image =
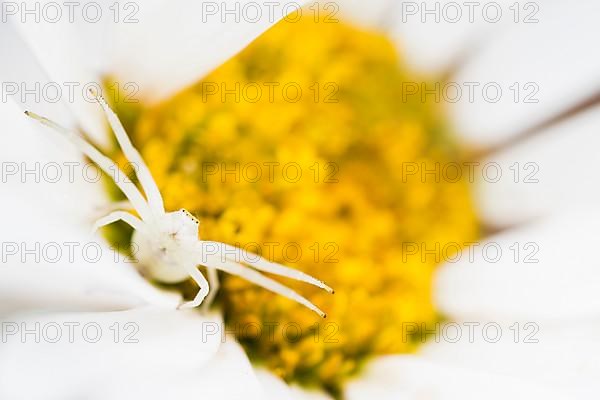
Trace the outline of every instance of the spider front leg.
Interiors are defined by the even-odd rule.
[[[112,176],[114,171],[118,171],[122,176],[126,176],[115,162],[103,154],[96,148],[76,133],[46,118],[26,110],[25,114],[31,118],[61,134],[75,146],[79,150],[93,161],[102,170],[108,175]],[[154,213],[136,186],[131,181],[116,179],[113,176],[113,181],[129,200],[136,211],[145,220],[154,217]]]
[[[122,124],[118,117],[108,105],[104,98],[98,93],[90,87],[89,92],[102,108],[108,121],[125,156],[132,165],[136,166],[136,174],[145,193],[150,207],[154,213],[159,215],[164,214],[164,203],[160,192],[157,185],[152,176],[148,167],[139,152],[133,145]]]
[[[118,221],[123,221],[130,225],[134,229],[139,231],[143,231],[144,223],[139,219],[132,214],[124,211],[115,211],[97,220],[94,224],[92,229],[92,233],[94,233],[100,228]]]
[[[202,303],[209,293],[210,286],[208,282],[204,276],[197,268],[195,264],[186,267],[190,275],[199,286],[199,290],[197,294],[193,300],[188,302],[183,302],[176,308],[181,309],[188,309],[197,307],[202,304]]]
[[[100,205],[96,207],[95,211],[97,211],[99,215],[107,214],[116,211],[123,211],[128,210],[126,211],[134,210],[134,207],[132,206],[130,201],[126,200],[121,200],[123,201],[111,202],[107,203],[103,205]]]

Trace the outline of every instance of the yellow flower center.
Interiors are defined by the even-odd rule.
[[[304,284],[282,280],[329,314],[323,321],[303,307],[238,278],[224,274],[218,299],[228,325],[253,358],[288,380],[324,387],[333,391],[370,356],[411,351],[420,341],[407,339],[407,325],[432,328],[439,317],[432,304],[431,282],[434,268],[448,252],[449,244],[461,245],[476,238],[478,229],[466,182],[447,179],[440,172],[444,166],[461,161],[450,139],[441,104],[422,102],[420,96],[403,96],[403,82],[422,82],[402,68],[393,46],[383,35],[359,30],[346,24],[316,22],[309,16],[296,23],[282,22],[199,83],[154,108],[135,110],[131,134],[162,190],[168,211],[185,207],[200,219],[201,239],[222,241],[251,251],[319,278],[337,290],[333,296]],[[196,292],[193,282],[178,286],[189,296]],[[121,114],[132,115],[132,108],[117,105]]]

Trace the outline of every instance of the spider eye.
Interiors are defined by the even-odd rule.
[[[186,210],[182,208],[180,211],[183,213],[193,221],[196,225],[199,225],[199,220],[195,217],[189,212]]]

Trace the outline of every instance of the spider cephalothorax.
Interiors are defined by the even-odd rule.
[[[324,317],[324,313],[309,301],[292,290],[260,273],[262,271],[302,281],[319,287],[332,293],[332,289],[323,283],[301,272],[269,261],[256,255],[249,257],[240,249],[222,243],[198,240],[199,221],[184,209],[173,212],[166,212],[161,194],[147,166],[139,153],[133,146],[116,114],[112,111],[102,97],[90,89],[90,92],[101,106],[123,152],[130,162],[137,167],[137,176],[144,194],[130,181],[115,180],[115,183],[127,198],[139,217],[122,210],[114,211],[94,223],[94,230],[117,221],[121,220],[133,227],[135,232],[133,238],[140,271],[151,279],[166,283],[176,283],[192,278],[199,286],[199,291],[192,301],[180,304],[180,308],[194,308],[205,302],[208,307],[213,300],[219,285],[217,270],[237,275],[302,304]],[[67,138],[111,177],[111,171],[120,170],[118,166],[80,136],[50,120],[27,111],[28,116],[57,131]],[[198,269],[198,265],[203,265],[207,268],[208,281]]]

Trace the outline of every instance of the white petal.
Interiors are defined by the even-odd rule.
[[[316,390],[312,390],[301,387],[297,385],[289,385],[265,369],[260,368],[255,370],[256,375],[260,382],[265,394],[265,400],[331,400],[331,397],[323,392]]]
[[[90,230],[73,225],[51,214],[52,210],[40,208],[24,199],[7,195],[2,200],[0,216],[6,229],[0,230],[0,241],[2,245],[2,265],[0,269],[0,311],[9,311],[23,308],[80,310],[99,309],[107,310],[127,308],[143,302],[148,302],[174,308],[180,299],[176,294],[168,295],[154,288],[139,275],[132,264],[115,249],[110,249],[100,238],[91,235]]]
[[[459,83],[472,82],[479,84],[472,100],[465,89],[462,97],[451,110],[459,134],[464,140],[475,145],[486,146],[502,143],[520,133],[541,123],[587,99],[600,88],[600,55],[594,50],[600,29],[595,17],[600,11],[600,3],[592,1],[583,1],[576,7],[564,2],[550,2],[540,5],[539,23],[525,24],[514,24],[512,28],[489,43],[464,66],[452,80]],[[486,100],[482,94],[484,86],[490,84],[498,87],[503,91],[498,101]],[[489,100],[497,97],[496,90],[492,85],[488,92]],[[519,99],[515,99],[515,82],[519,88]],[[556,55],[560,48],[560,57]]]
[[[12,47],[26,45],[19,50],[20,59],[7,58],[4,70],[12,70],[9,76],[4,78],[20,85],[24,83],[29,90],[38,85],[33,91],[38,97],[25,95],[25,90],[20,89],[15,98],[27,108],[68,125],[79,125],[98,142],[104,144],[108,143],[103,118],[98,106],[90,97],[87,92],[89,85],[100,88],[107,61],[106,47],[111,45],[108,33],[114,24],[110,8],[113,2],[109,0],[89,1],[67,5],[60,3],[44,4],[34,0],[28,0],[24,2],[16,3],[16,14],[10,16],[9,21],[21,35],[22,41],[14,38],[4,40]],[[23,70],[21,65],[30,65],[32,60],[39,62],[39,68]],[[59,112],[59,104],[67,109],[68,113]],[[57,102],[57,107],[48,107],[48,102]],[[97,10],[101,10],[96,23]]]
[[[251,400],[264,400],[264,394],[262,389],[242,348],[230,337],[220,345],[217,353],[200,367],[172,369],[160,369],[151,374],[125,371],[124,375],[112,380],[110,385],[103,385],[99,388],[94,388],[94,393],[89,393],[87,398],[100,400],[111,399],[119,400],[140,399],[156,400],[194,398],[232,400],[246,399]],[[194,359],[194,353],[189,352],[181,356],[190,359]]]
[[[345,399],[350,400],[376,399],[381,400],[427,399],[432,400],[467,400],[494,399],[503,400],[511,398],[518,399],[534,398],[539,399],[568,399],[552,389],[539,386],[521,380],[498,375],[489,374],[479,371],[446,366],[443,364],[431,362],[415,356],[389,356],[379,358],[370,363],[362,375],[349,383],[345,391]]]
[[[265,395],[265,400],[291,400],[291,395],[289,386],[282,380],[274,375],[270,371],[260,368],[255,370],[256,376],[260,383]]]
[[[420,72],[437,73],[442,73],[462,61],[462,57],[467,56],[481,46],[485,46],[487,41],[510,26],[512,22],[510,7],[514,2],[509,0],[474,2],[469,6],[467,2],[456,2],[448,0],[428,0],[419,2],[411,1],[395,1],[395,7],[387,19],[390,36],[396,40],[408,64]],[[489,22],[495,20],[496,7],[502,10],[502,18],[497,22]],[[488,3],[495,3],[494,8],[490,9]]]
[[[221,324],[220,318],[202,317],[196,312],[163,311],[149,308],[124,312],[104,313],[49,314],[14,317],[4,320],[3,326],[19,329],[15,334],[5,334],[5,342],[0,350],[0,393],[2,398],[53,399],[78,398],[93,398],[94,393],[113,390],[108,382],[116,381],[126,386],[130,377],[145,377],[144,382],[161,389],[163,393],[170,387],[169,377],[177,379],[176,372],[204,371],[193,378],[216,380],[217,372],[223,372],[223,359],[231,371],[241,366],[228,364],[228,359],[246,359],[234,349],[226,348],[224,356],[215,359],[221,340],[221,335],[207,334]],[[141,379],[134,388],[140,389]],[[111,395],[97,398],[116,398]],[[206,365],[210,365],[211,369],[202,369]],[[235,374],[240,378],[244,374]]]
[[[25,199],[38,210],[44,211],[47,215],[62,219],[65,225],[89,226],[94,214],[98,214],[98,208],[108,203],[104,182],[98,179],[99,169],[84,160],[82,156],[71,144],[58,134],[24,116],[23,111],[10,99],[6,102],[0,103],[0,125],[2,129],[0,136],[0,158],[2,162],[0,179],[5,193],[17,199]],[[12,210],[12,214],[22,215],[30,210],[24,208]],[[8,205],[2,207],[4,212],[11,212]]]
[[[398,4],[393,0],[375,0],[367,2],[358,0],[340,0],[335,3],[339,6],[340,15],[332,16],[337,19],[341,16],[345,20],[373,29],[381,29],[385,28],[391,16],[395,14],[394,12]],[[325,10],[333,13],[335,9],[331,8],[330,10]]]
[[[8,62],[17,82],[38,82],[43,86],[49,81],[61,87],[62,99],[84,129],[99,143],[106,143],[105,125],[97,106],[86,93],[86,86],[100,83],[104,77],[113,76],[121,87],[128,85],[119,92],[120,99],[131,98],[135,102],[142,97],[148,100],[160,100],[196,81],[239,51],[272,25],[306,2],[292,1],[277,2],[261,1],[249,4],[235,0],[217,2],[182,0],[171,1],[155,0],[139,3],[116,3],[109,0],[87,1],[75,7],[71,22],[68,6],[57,6],[64,14],[57,22],[42,17],[37,21],[31,16],[21,23],[22,9],[38,7],[41,16],[45,6],[33,0],[28,1],[19,5],[17,14],[11,18],[34,56],[48,73],[43,76],[31,78],[20,71],[18,61]],[[225,10],[234,10],[237,6],[239,12],[227,15]],[[101,15],[96,23],[96,10],[101,10]],[[61,119],[61,115],[52,113],[51,118]],[[115,97],[117,91],[104,94]],[[71,98],[71,86],[76,96]]]
[[[123,82],[134,82],[139,85],[141,96],[154,100],[160,100],[196,81],[239,51],[276,22],[286,16],[286,12],[293,12],[306,1],[295,2],[286,0],[282,2],[259,1],[248,3],[237,0],[228,0],[220,2],[189,0],[155,1],[150,4],[143,3],[137,15],[138,23],[116,25],[116,35],[114,39],[112,72]],[[226,10],[234,11],[227,15]]]
[[[537,384],[559,386],[566,392],[578,392],[578,398],[593,397],[593,393],[597,393],[600,385],[597,378],[600,374],[600,365],[595,358],[600,350],[599,327],[597,323],[576,323],[546,324],[522,321],[518,323],[501,324],[488,322],[472,322],[468,324],[461,322],[450,323],[440,330],[440,334],[430,338],[429,343],[420,349],[421,355],[430,360],[448,365],[528,380]]]
[[[373,29],[383,30],[396,42],[405,62],[418,71],[429,73],[443,73],[457,63],[461,57],[467,54],[494,34],[511,24],[511,17],[508,13],[512,0],[502,0],[493,2],[503,9],[505,16],[497,23],[486,22],[483,10],[492,1],[486,1],[470,6],[448,0],[443,1],[431,0],[417,2],[405,1],[380,0],[367,2],[356,0],[342,0],[338,2],[341,16],[351,22]]]
[[[2,103],[6,103],[10,99],[17,101],[25,109],[35,110],[41,115],[51,116],[56,121],[65,126],[72,126],[76,123],[64,102],[43,101],[42,96],[43,87],[48,87],[48,98],[53,99],[53,93],[50,89],[53,85],[51,79],[28,44],[12,23],[7,22],[0,24],[0,51],[5,62],[0,63],[0,77],[2,81]]]
[[[600,146],[598,131],[600,124],[600,107],[596,106],[587,111],[536,135],[503,151],[492,154],[489,158],[481,161],[481,170],[485,166],[488,170],[487,174],[478,173],[477,201],[483,220],[491,226],[507,226],[521,223],[528,220],[573,208],[596,204],[600,201],[600,185],[592,183],[597,179],[596,164],[597,150]],[[502,172],[501,178],[496,178],[497,170]]]
[[[596,250],[600,237],[600,209],[576,210],[550,219],[516,229],[512,229],[491,237],[475,246],[468,248],[461,254],[451,259],[437,271],[434,293],[439,309],[454,319],[463,320],[476,319],[499,319],[504,320],[527,319],[552,321],[563,319],[583,319],[600,315],[600,297],[596,295],[600,289],[600,270],[598,266]]]

